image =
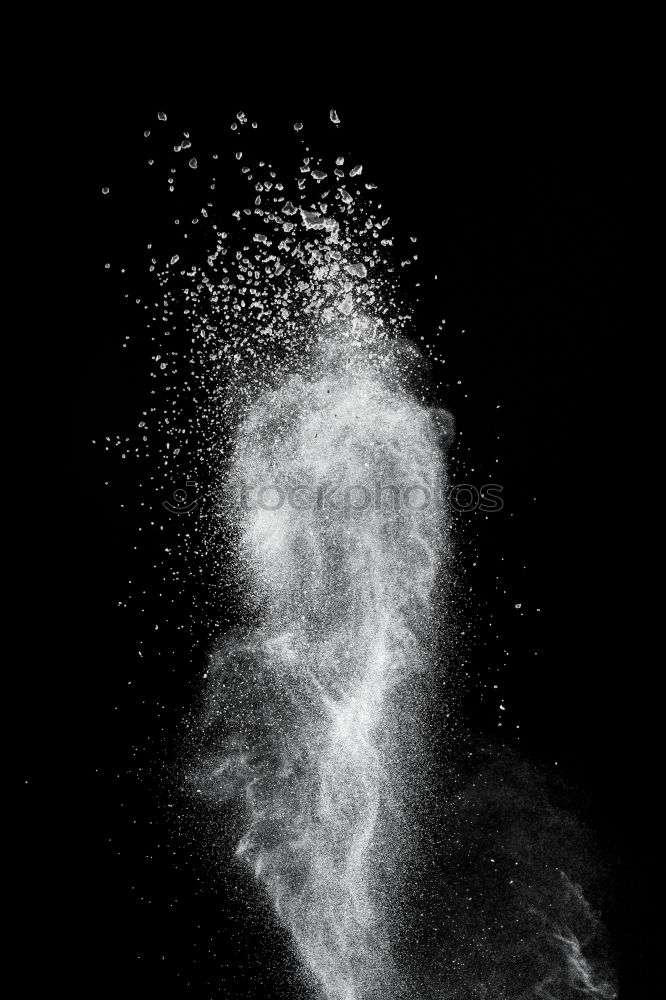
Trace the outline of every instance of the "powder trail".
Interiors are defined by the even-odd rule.
[[[267,483],[294,501],[278,506],[247,503],[240,528],[239,553],[261,622],[258,629],[219,648],[213,659],[209,727],[228,717],[230,698],[244,708],[232,752],[217,759],[211,775],[216,787],[245,788],[247,828],[237,849],[264,885],[312,975],[331,1000],[362,1000],[396,988],[390,953],[388,928],[391,888],[379,848],[390,840],[400,824],[400,739],[410,739],[395,717],[395,693],[425,667],[423,635],[431,626],[432,601],[444,548],[441,510],[401,502],[407,487],[434,492],[443,485],[444,467],[440,442],[449,429],[448,414],[424,408],[400,379],[386,349],[374,353],[354,342],[326,341],[306,374],[290,376],[251,407],[237,435],[233,474],[235,484],[248,498]]]

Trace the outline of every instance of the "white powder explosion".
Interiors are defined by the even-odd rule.
[[[197,497],[199,527],[168,548],[166,566],[181,560],[192,576],[215,574],[207,615],[216,639],[208,667],[205,710],[192,726],[197,762],[192,775],[194,789],[217,803],[241,798],[245,802],[236,854],[264,887],[280,921],[287,927],[313,988],[327,1000],[518,1000],[617,995],[584,954],[599,927],[580,891],[558,877],[563,844],[573,843],[570,829],[507,755],[460,746],[458,774],[432,689],[447,621],[441,611],[450,563],[445,454],[453,432],[449,413],[427,404],[420,375],[425,360],[412,344],[411,314],[397,282],[388,217],[357,162],[313,156],[299,121],[292,137],[304,147],[297,173],[285,181],[268,161],[232,151],[252,189],[252,205],[233,212],[235,230],[228,232],[214,198],[218,153],[208,154],[184,131],[166,162],[169,196],[174,195],[181,157],[187,184],[201,182],[175,222],[183,239],[163,264],[149,257],[161,294],[149,309],[156,393],[139,424],[146,451],[157,441],[164,485],[191,479],[203,485]],[[257,127],[241,111],[231,126],[235,141]],[[231,592],[244,598],[231,616],[220,611]],[[447,775],[433,773],[445,745],[449,757]],[[416,260],[413,237],[400,269]],[[330,127],[338,131],[341,117],[331,110]],[[471,760],[486,768],[470,777]],[[428,360],[443,363],[425,343]]]

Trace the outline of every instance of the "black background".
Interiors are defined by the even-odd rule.
[[[486,518],[472,515],[457,520],[459,595],[470,638],[459,646],[467,675],[462,708],[474,729],[508,742],[541,768],[571,786],[579,813],[595,832],[611,886],[606,918],[625,997],[644,996],[657,935],[651,887],[655,866],[649,830],[654,824],[639,721],[629,689],[644,686],[644,669],[632,657],[626,617],[628,524],[624,497],[626,384],[616,362],[632,352],[633,332],[626,323],[628,210],[632,200],[628,108],[594,98],[506,101],[486,97],[468,111],[433,87],[420,94],[287,101],[226,86],[216,101],[78,94],[53,130],[67,140],[52,173],[63,181],[45,194],[60,234],[52,253],[65,258],[53,330],[43,331],[54,355],[53,382],[67,415],[57,417],[55,487],[47,489],[56,549],[36,591],[57,622],[25,633],[32,666],[26,673],[26,704],[40,691],[39,705],[54,736],[25,752],[27,847],[57,879],[47,893],[42,877],[27,880],[22,927],[30,943],[48,911],[65,940],[58,954],[72,996],[211,997],[221,977],[223,996],[286,996],[289,990],[265,966],[266,935],[278,955],[288,953],[281,932],[216,877],[211,841],[187,815],[174,773],[184,715],[195,702],[206,636],[177,632],[193,604],[152,570],[161,541],[153,534],[136,549],[138,528],[153,517],[174,532],[156,494],[154,512],[138,509],[137,486],[143,471],[90,444],[134,429],[150,386],[143,316],[133,298],[148,294],[144,247],[151,241],[169,251],[168,202],[146,173],[143,129],[157,129],[157,111],[164,105],[171,127],[189,130],[198,153],[234,151],[228,126],[240,108],[258,120],[268,155],[298,168],[292,122],[302,120],[313,147],[328,155],[346,151],[379,186],[395,233],[418,236],[422,283],[414,332],[433,342],[438,322],[447,318],[437,349],[447,360],[439,400],[454,413],[459,436],[451,458],[454,481],[501,483],[506,508]],[[54,432],[51,406],[39,409],[35,426]],[[144,614],[126,596],[140,587],[149,590]],[[328,106],[336,106],[344,125],[331,139]],[[56,795],[45,804],[44,771],[55,778]],[[28,983],[40,972],[27,965]]]

